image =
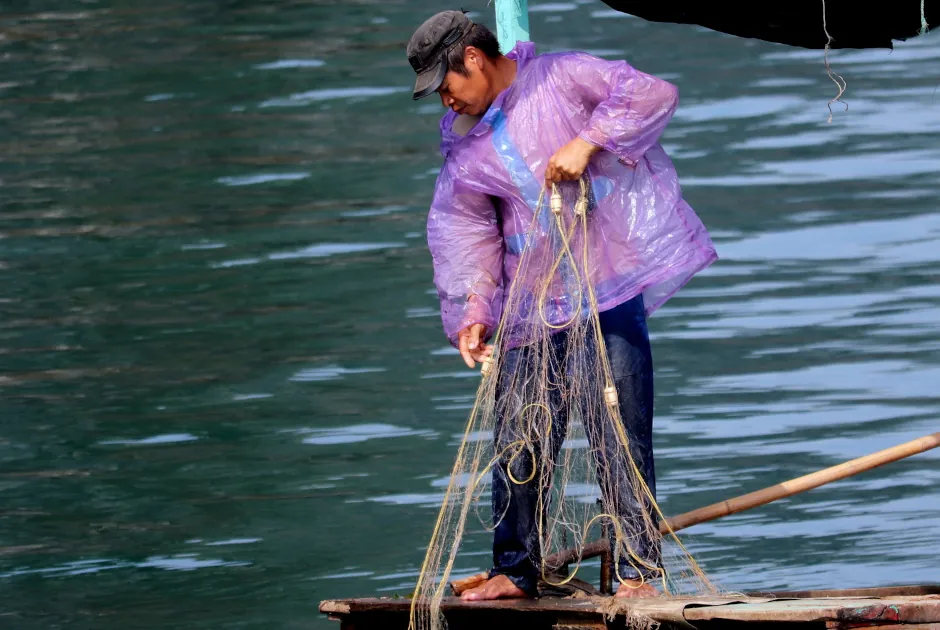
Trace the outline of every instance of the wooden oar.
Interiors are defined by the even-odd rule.
[[[665,535],[671,531],[676,532],[691,526],[756,507],[812,489],[940,446],[940,432],[938,432],[831,467],[772,486],[675,516],[660,524],[660,532]],[[609,550],[608,541],[597,541],[586,545],[581,549],[565,549],[546,558],[548,566],[559,566],[601,555]],[[453,591],[457,594],[484,581],[487,574],[483,573],[450,583]]]
[[[938,432],[803,476],[753,492],[690,511],[668,519],[660,524],[660,532],[665,535],[670,531],[676,532],[691,526],[756,507],[837,481],[872,469],[940,446],[940,432]],[[585,545],[581,553],[574,549],[566,549],[548,557],[547,562],[552,567],[600,555],[608,549],[607,541],[599,541]]]
[[[701,523],[756,507],[812,489],[834,481],[840,480],[857,474],[940,446],[940,432],[938,432],[868,455],[738,497],[717,503],[682,514],[667,520],[668,526],[673,532]],[[661,533],[667,533],[666,524],[660,526]]]

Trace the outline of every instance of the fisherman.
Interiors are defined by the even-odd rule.
[[[657,141],[678,106],[677,87],[619,61],[607,61],[579,51],[536,55],[533,42],[520,42],[504,56],[495,37],[484,25],[472,22],[463,11],[444,11],[429,18],[416,30],[407,47],[407,56],[417,75],[413,98],[420,99],[436,93],[448,111],[440,121],[442,165],[426,225],[445,332],[470,369],[493,352],[489,341],[498,324],[521,252],[539,235],[527,234],[543,186],[572,187],[586,172],[590,183],[590,220],[595,234],[593,259],[600,261],[591,272],[604,342],[617,389],[619,409],[630,444],[631,455],[651,492],[656,494],[652,444],[653,366],[645,318],[717,257],[708,233],[690,206],[683,200],[674,166]],[[494,513],[504,514],[495,528],[492,569],[484,583],[461,594],[464,600],[532,597],[537,593],[539,550],[535,494],[539,484],[497,483],[507,475],[504,462],[494,468],[492,488]],[[630,542],[634,553],[645,559],[639,569],[620,556],[618,597],[659,595],[650,583],[662,561],[657,536],[645,534]],[[623,500],[619,517],[628,522],[642,519],[651,506]],[[520,347],[508,351],[500,363],[500,379],[519,365]],[[552,295],[555,304],[565,304],[564,295]]]

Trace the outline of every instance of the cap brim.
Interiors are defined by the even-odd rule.
[[[431,94],[438,89],[443,82],[447,70],[446,61],[442,59],[435,67],[429,68],[418,74],[412,99],[417,100],[423,98]]]

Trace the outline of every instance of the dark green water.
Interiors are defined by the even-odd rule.
[[[413,28],[442,5],[416,2],[79,2],[19,0],[0,7],[0,626],[8,628],[329,628],[316,611],[319,599],[408,592],[416,573],[476,384],[442,337],[424,237],[424,218],[440,159],[435,145],[440,104],[410,101],[411,72],[402,50]],[[686,196],[712,231],[721,259],[651,319],[657,374],[656,450],[662,506],[672,514],[781,481],[939,429],[940,410],[940,38],[931,35],[887,51],[833,53],[833,68],[848,80],[847,111],[836,105],[831,125],[825,103],[836,93],[819,53],[742,40],[691,27],[658,25],[611,15],[600,2],[533,5],[532,32],[541,50],[580,49],[623,59],[678,84],[683,102],[663,141],[678,166]],[[707,571],[728,589],[749,590],[940,582],[940,456],[927,454],[779,503],[689,530],[686,540]],[[458,569],[471,572],[487,566],[488,536],[472,531]],[[488,21],[492,8],[476,0],[468,4]]]

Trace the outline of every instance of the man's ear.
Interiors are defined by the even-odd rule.
[[[483,52],[472,46],[468,46],[465,51],[465,56],[464,63],[467,68],[474,67],[478,70],[482,71],[483,67]]]

